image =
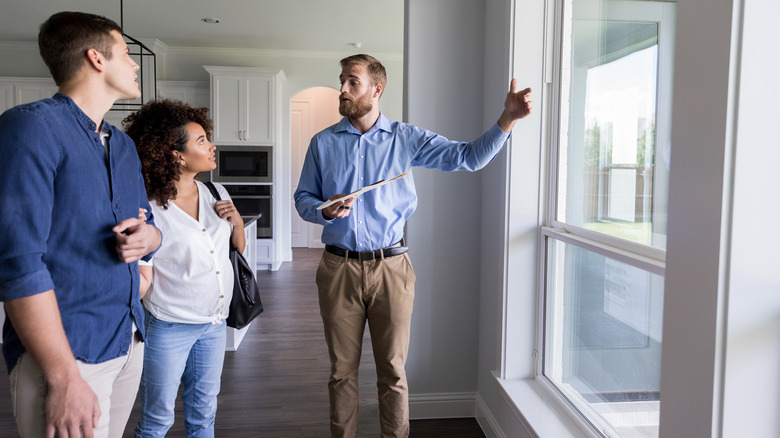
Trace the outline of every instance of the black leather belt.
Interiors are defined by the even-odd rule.
[[[408,247],[404,246],[404,241],[402,240],[388,247],[372,251],[365,251],[361,252],[353,251],[349,251],[339,247],[331,245],[326,245],[325,250],[330,253],[342,257],[347,257],[353,259],[357,259],[361,261],[372,260],[391,257],[403,254],[408,251]]]

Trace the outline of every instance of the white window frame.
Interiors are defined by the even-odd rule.
[[[503,366],[496,376],[507,397],[518,408],[521,415],[529,419],[529,404],[519,401],[523,397],[548,405],[547,409],[530,409],[545,411],[538,417],[547,417],[548,421],[557,416],[549,412],[565,413],[565,418],[556,418],[560,423],[559,432],[577,430],[578,436],[602,437],[593,427],[543,374],[543,360],[547,247],[547,239],[551,238],[586,249],[660,276],[665,276],[665,250],[606,235],[555,220],[557,185],[557,166],[560,111],[560,90],[555,89],[563,84],[560,63],[564,20],[569,18],[563,16],[563,0],[547,0],[544,5],[545,25],[544,73],[542,93],[534,92],[536,109],[542,108],[542,130],[541,134],[542,154],[539,172],[540,194],[538,221],[539,228],[536,250],[536,276],[534,361],[532,373],[524,373],[525,366],[514,362],[522,360],[509,351],[515,347],[512,336],[517,333],[510,320],[513,314],[512,295],[519,292],[511,284],[513,275],[508,273],[505,312]],[[671,102],[658,101],[658,112],[670,112]],[[516,23],[527,11],[526,7],[520,12],[516,1],[514,15]],[[517,47],[525,46],[519,39],[516,33],[514,42]],[[658,35],[664,42],[669,36]],[[516,60],[514,68],[518,68],[520,60]],[[510,248],[509,263],[513,257]],[[515,33],[519,32],[515,23]],[[660,83],[658,93],[662,93]],[[668,56],[665,62],[672,61]],[[666,126],[657,129],[670,129]]]

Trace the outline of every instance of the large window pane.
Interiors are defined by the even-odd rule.
[[[557,221],[659,248],[665,248],[669,139],[669,109],[671,98],[671,65],[673,46],[673,4],[643,1],[572,0],[569,4],[571,15],[565,24],[562,62],[561,113],[558,158]]]
[[[544,374],[591,423],[606,436],[639,437],[656,437],[658,433],[658,412],[660,396],[660,369],[662,338],[663,277],[578,247],[548,237],[547,263]]]

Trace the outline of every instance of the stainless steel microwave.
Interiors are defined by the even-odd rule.
[[[216,146],[216,167],[211,173],[212,180],[221,183],[273,183],[273,146]]]

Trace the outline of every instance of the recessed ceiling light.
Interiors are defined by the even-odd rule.
[[[202,18],[201,21],[207,23],[211,24],[215,24],[220,22],[220,20],[216,18]]]
[[[357,42],[353,42],[347,43],[345,44],[351,46],[355,48],[361,48],[362,46],[362,42],[358,41]]]

